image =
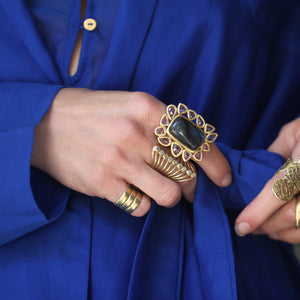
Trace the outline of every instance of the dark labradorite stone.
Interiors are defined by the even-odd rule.
[[[199,148],[201,145],[204,139],[204,133],[193,123],[185,118],[181,116],[178,116],[170,125],[169,129],[169,133],[175,138],[182,144],[191,150],[195,150]]]

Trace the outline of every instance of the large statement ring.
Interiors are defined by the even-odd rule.
[[[300,157],[298,160],[294,161],[290,158],[284,163],[284,165],[276,172],[281,173],[285,172],[284,176],[281,178],[274,181],[272,188],[272,190],[277,199],[285,201],[290,201],[300,190]]]
[[[137,209],[137,208],[141,202],[143,193],[135,187],[131,185],[127,185],[127,187],[123,194],[121,196],[114,204],[119,207],[126,212],[130,214]]]
[[[184,162],[181,157],[175,159],[171,154],[169,148],[164,147],[162,148],[157,145],[152,148],[152,168],[156,170],[165,176],[176,182],[182,182],[191,180],[196,178],[196,170],[194,165],[190,162]]]
[[[215,128],[211,125],[206,123],[201,115],[198,115],[195,111],[188,109],[186,105],[180,103],[178,106],[172,105],[167,106],[166,112],[162,117],[160,121],[160,126],[156,128],[154,132],[157,137],[159,144],[165,147],[170,147],[172,156],[176,158],[181,156],[183,161],[186,162],[192,158],[196,161],[201,161],[203,157],[203,152],[207,152],[211,149],[209,144],[214,142],[218,135],[214,132]]]

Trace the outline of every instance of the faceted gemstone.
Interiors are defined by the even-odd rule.
[[[190,120],[191,118],[191,120],[195,119],[197,114],[192,110],[189,110],[188,115]]]
[[[192,175],[192,171],[191,170],[187,170],[186,174],[187,172],[187,175],[191,176],[189,175]]]
[[[198,115],[197,120],[197,125],[201,127],[203,127],[205,124],[205,122],[202,116]]]
[[[182,151],[181,147],[175,144],[173,144],[172,149],[172,153],[176,156],[180,155],[181,151]]]
[[[176,112],[176,107],[173,105],[169,105],[167,108],[167,112],[171,120],[172,117],[173,118]]]
[[[215,129],[212,125],[208,124],[206,124],[205,131],[207,132],[211,132],[215,130]]]
[[[155,133],[158,135],[162,135],[165,134],[165,128],[163,127],[159,127],[155,129]]]
[[[186,161],[190,159],[191,158],[191,154],[189,152],[185,151],[184,150],[183,157],[184,161]]]
[[[212,142],[214,142],[216,139],[218,135],[216,134],[218,133],[212,133],[207,136],[207,141]]]
[[[161,124],[163,125],[167,125],[168,123],[167,116],[165,115],[164,114],[161,120]]]
[[[209,144],[205,143],[202,147],[202,150],[205,151],[209,151],[210,149],[210,148]]]
[[[187,110],[187,108],[184,104],[180,103],[178,107],[179,111],[181,114],[186,112]]]
[[[196,160],[201,161],[202,159],[202,152],[200,151],[201,152],[197,152],[194,156],[194,157]]]
[[[178,141],[189,149],[194,151],[200,147],[204,139],[204,134],[201,129],[200,129],[192,122],[181,116],[179,116],[170,124],[169,129],[169,131],[172,136],[178,140]]]
[[[183,167],[183,165],[181,164],[179,164],[177,165],[178,169],[182,169]]]
[[[159,138],[158,140],[161,144],[165,146],[169,146],[170,144],[170,139],[166,138]]]

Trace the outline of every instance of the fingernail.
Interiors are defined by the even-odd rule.
[[[221,185],[225,187],[226,186],[230,185],[232,181],[232,177],[231,173],[229,173],[222,179],[221,184]]]
[[[250,227],[248,223],[244,222],[240,223],[235,225],[235,230],[237,235],[243,237],[241,236],[245,236],[249,231]]]

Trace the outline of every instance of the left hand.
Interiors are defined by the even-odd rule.
[[[270,238],[294,244],[300,243],[300,230],[296,230],[296,201],[295,197],[289,202],[278,200],[272,192],[272,187],[274,180],[284,176],[281,174],[275,173],[273,177],[267,183],[259,194],[241,213],[236,220],[236,231],[238,235],[243,236],[250,233],[257,234],[267,234]],[[295,161],[300,157],[300,118],[297,119],[285,125],[281,130],[278,136],[268,149],[270,151],[275,152],[281,155],[286,159],[290,157]]]

